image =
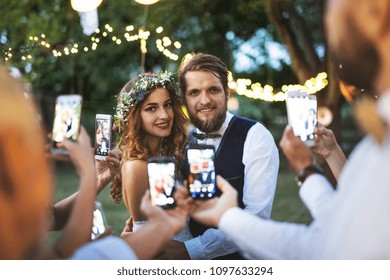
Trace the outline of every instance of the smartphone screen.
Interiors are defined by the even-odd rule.
[[[104,216],[103,208],[100,202],[96,201],[95,204],[95,209],[93,213],[93,223],[91,237],[92,240],[96,239],[96,237],[104,232],[107,226],[106,219],[105,214]]]
[[[292,126],[295,135],[298,137],[309,146],[313,146],[315,137],[314,131],[317,124],[317,100],[315,95],[309,95],[305,92],[296,91],[292,91],[287,93],[286,103],[288,119],[289,124]]]
[[[148,159],[148,164],[147,168],[148,170],[149,184],[152,204],[165,208],[172,208],[175,206],[175,202],[173,196],[175,188],[175,165],[173,157],[154,157]]]
[[[108,155],[108,151],[109,151],[111,147],[112,123],[112,116],[107,114],[97,114],[95,118],[95,158],[98,159],[103,159]]]
[[[188,182],[188,186],[191,197],[195,199],[206,199],[214,197],[216,192],[215,177],[215,172],[214,161],[215,151],[213,146],[205,145],[198,145],[194,146],[190,146],[187,151],[187,157],[189,169]]]
[[[52,149],[54,153],[58,153],[60,154],[67,155],[66,151],[60,148],[61,143],[65,137],[66,138],[75,141],[77,141],[80,129],[80,122],[82,102],[82,97],[79,95],[61,95],[56,98],[55,113],[52,134]]]

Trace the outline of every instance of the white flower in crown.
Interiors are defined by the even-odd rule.
[[[169,81],[171,79],[172,75],[170,72],[165,72],[161,73],[161,78],[162,80]]]
[[[148,81],[147,80],[142,78],[142,75],[141,77],[138,84],[138,89],[141,90],[146,90],[148,85]]]

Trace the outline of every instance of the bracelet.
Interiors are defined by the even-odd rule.
[[[299,171],[296,177],[296,180],[299,187],[301,187],[303,183],[310,175],[315,174],[319,174],[324,175],[324,173],[322,169],[319,165],[310,165],[306,167]]]

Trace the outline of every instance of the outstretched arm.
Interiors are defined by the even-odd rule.
[[[202,235],[183,242],[171,240],[156,257],[156,259],[178,259],[182,260],[187,259],[211,259],[235,252],[239,249],[233,242],[227,240],[225,234],[219,230],[214,228],[209,228]],[[203,209],[213,205],[218,199],[214,199],[203,201],[190,201],[195,204],[191,208]],[[217,176],[217,184],[220,184],[219,180],[223,180],[221,176]],[[237,193],[235,193],[235,205],[237,205]],[[215,224],[206,223],[206,225],[216,227]],[[180,198],[176,200],[180,204]]]
[[[332,130],[328,129],[324,126],[319,123],[315,130],[316,137],[315,141],[315,145],[312,150],[317,154],[321,155],[325,159],[331,170],[336,179],[338,179],[342,169],[346,162],[346,158],[341,148],[338,144],[332,131]]]
[[[90,241],[93,217],[93,214],[96,196],[96,174],[93,157],[90,151],[91,147],[90,138],[83,126],[81,129],[78,143],[68,140],[64,140],[62,144],[65,149],[69,152],[69,156],[76,169],[79,179],[79,190],[77,195],[74,199],[74,204],[70,213],[68,221],[63,231],[63,233],[53,248],[60,258],[66,258],[73,254],[76,249],[87,242]]]
[[[95,167],[97,175],[97,185],[96,187],[97,195],[105,188],[115,175],[120,169],[120,160],[122,152],[118,149],[115,149],[108,152],[108,157],[104,160],[95,160]],[[56,203],[53,208],[54,214],[54,222],[50,230],[59,230],[63,229],[67,222],[79,192],[78,191],[66,198]],[[93,155],[91,152],[91,156]]]
[[[158,206],[152,206],[150,200],[150,195],[149,190],[147,190],[141,201],[141,210],[148,219],[148,223],[138,231],[134,233],[126,235],[122,235],[122,238],[128,243],[139,259],[151,259],[158,253],[165,244],[169,242],[174,235],[184,228],[187,221],[188,212],[185,204],[179,205],[175,209],[165,210]]]
[[[238,203],[237,201],[238,195],[236,190],[223,178],[219,175],[217,175],[216,182],[219,189],[221,190],[222,194],[220,197],[204,201],[196,201],[192,200],[189,207],[189,213],[191,217],[197,221],[209,226],[217,228],[220,220],[222,216],[227,210],[231,208],[238,207]]]
[[[308,229],[306,225],[278,222],[263,219],[249,213],[237,207],[237,192],[228,182],[221,177],[217,177],[217,184],[222,193],[221,197],[208,201],[197,201],[192,203],[189,210],[190,216],[197,221],[213,227],[216,227],[238,246],[240,250],[247,258],[254,259],[298,259],[308,253],[306,249],[311,247],[307,244],[306,234]]]

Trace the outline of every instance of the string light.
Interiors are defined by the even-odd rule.
[[[258,99],[269,102],[278,102],[286,100],[286,93],[291,90],[298,91],[305,91],[309,94],[314,94],[325,88],[328,84],[327,78],[327,74],[324,72],[320,72],[316,77],[308,79],[303,85],[298,84],[284,85],[282,86],[280,91],[275,92],[273,86],[267,85],[262,86],[259,82],[252,83],[251,79],[238,79],[235,82],[230,72],[228,85],[230,89],[234,90],[239,95],[254,99]]]
[[[249,79],[242,78],[234,81],[231,72],[229,75],[229,88],[234,91],[239,95],[254,99],[258,99],[269,102],[285,101],[286,97],[286,92],[292,90],[306,91],[310,94],[314,94],[326,87],[328,83],[326,72],[321,72],[315,77],[308,79],[303,85],[297,84],[287,85],[283,85],[280,90],[275,92],[273,86],[269,85],[262,86],[258,81],[254,83]],[[38,36],[30,36],[28,46],[17,49],[10,48],[4,52],[4,60],[6,62],[13,58],[15,52],[19,52],[26,53],[21,56],[22,61],[32,60],[33,56],[27,52],[39,46],[51,50],[52,55],[57,58],[64,56],[74,55],[79,53],[79,44],[70,42],[62,46],[53,46],[47,41],[45,33]],[[163,34],[164,28],[160,26],[155,31],[157,35],[156,44],[157,50],[170,59],[176,61],[180,57],[168,48],[179,50],[182,44],[178,41],[173,42],[171,38]],[[141,52],[145,54],[147,51],[146,43],[151,34],[150,31],[140,28],[136,29],[133,25],[127,25],[123,37],[127,42],[140,41]],[[90,45],[86,45],[82,47],[83,52],[88,52],[96,50],[102,38],[108,37],[114,30],[109,24],[105,24],[103,32],[98,28],[90,38]],[[112,35],[111,40],[118,45],[122,44],[121,35]],[[192,54],[187,54],[182,61],[188,60]]]
[[[89,38],[89,43],[84,41],[82,49],[84,53],[96,50],[102,39],[107,37],[111,37],[111,41],[120,46],[124,40],[128,42],[140,41],[140,47],[143,54],[147,53],[147,41],[151,34],[151,32],[142,28],[135,28],[134,25],[127,25],[123,34],[109,35],[114,33],[114,28],[106,23],[101,31],[98,27],[95,31]],[[32,55],[27,53],[29,52],[38,47],[43,47],[51,50],[52,55],[55,57],[67,56],[77,54],[79,53],[79,45],[71,42],[61,46],[52,46],[48,41],[45,34],[41,34],[40,36],[30,36],[28,39],[28,46],[13,50],[11,48],[7,51],[4,51],[4,59],[6,62],[15,57],[13,54],[16,52],[26,53],[20,57],[24,61],[32,59]],[[173,42],[171,38],[165,35],[166,36],[156,38],[156,48],[165,56],[174,61],[178,60],[179,56],[169,49],[179,50],[181,47],[181,43],[177,41]],[[163,27],[158,27],[156,31],[157,36],[162,36],[163,31]]]
[[[159,38],[156,41],[156,45],[157,49],[167,57],[172,60],[177,61],[179,58],[179,56],[171,51],[167,48],[173,45],[175,49],[179,50],[181,47],[181,43],[177,41],[175,41],[172,45],[172,40],[167,36],[163,36],[165,37]],[[163,26],[162,28],[161,26],[156,29],[156,33],[158,34],[162,34],[163,30]]]
[[[136,0],[134,1],[143,5],[151,5],[156,3],[160,0]]]
[[[71,0],[71,5],[74,10],[80,12],[87,12],[91,11],[95,9],[101,4],[102,0]]]
[[[314,94],[318,92],[324,88],[328,85],[327,77],[327,73],[323,72],[319,73],[316,77],[308,79],[303,85],[298,84],[284,85],[282,86],[280,91],[274,92],[274,88],[270,85],[266,85],[262,86],[259,82],[252,83],[251,79],[242,78],[235,81],[231,72],[229,70],[228,77],[228,85],[230,89],[234,91],[239,95],[247,97],[253,99],[259,99],[268,102],[278,102],[286,100],[286,95],[287,91],[293,90],[300,91],[305,91],[309,94]],[[191,53],[187,53],[182,59],[182,63],[186,63],[191,59],[193,55]]]

